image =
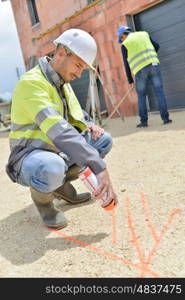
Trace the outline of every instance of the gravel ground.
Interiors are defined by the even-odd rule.
[[[0,132],[1,157],[0,164],[1,179],[0,192],[0,206],[1,210],[0,221],[0,277],[84,277],[185,277],[185,209],[185,162],[184,158],[185,146],[185,111],[170,112],[174,123],[164,126],[158,114],[149,114],[149,128],[139,129],[134,128],[137,123],[136,117],[125,118],[124,122],[117,118],[109,121],[105,129],[113,135],[114,145],[106,160],[112,181],[119,198],[119,204],[114,212],[106,212],[99,205],[97,201],[92,200],[84,205],[72,206],[63,201],[56,201],[56,205],[64,211],[69,223],[68,227],[59,231],[51,231],[44,226],[38,213],[30,198],[29,189],[12,183],[7,176],[4,169],[9,155],[8,137],[6,132]],[[74,184],[80,192],[87,190],[78,179]]]

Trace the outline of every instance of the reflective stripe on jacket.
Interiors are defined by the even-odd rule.
[[[128,57],[127,59],[131,70],[134,75],[146,66],[153,63],[159,63],[159,61],[158,56],[147,32],[143,31],[139,31],[139,32],[130,33],[126,39],[123,43],[123,44],[127,49],[128,53]]]

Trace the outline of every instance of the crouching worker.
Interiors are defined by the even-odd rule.
[[[78,194],[70,181],[78,179],[78,172],[85,166],[90,167],[97,177],[99,184],[98,190],[96,196],[99,197],[106,193],[111,201],[117,202],[117,197],[113,189],[105,163],[103,159],[110,150],[112,145],[112,140],[111,136],[98,126],[92,123],[83,112],[77,99],[69,83],[76,78],[81,76],[82,71],[87,68],[91,68],[96,56],[97,48],[96,43],[92,36],[80,29],[69,29],[60,35],[54,42],[56,46],[56,50],[52,59],[45,57],[40,58],[37,66],[27,72],[22,76],[15,89],[12,100],[11,119],[12,123],[10,135],[10,146],[11,152],[6,170],[12,181],[25,186],[30,187],[31,196],[46,226],[60,229],[68,224],[63,212],[55,208],[53,202],[54,198],[63,199],[71,204],[78,204],[90,200],[91,196],[89,193]]]

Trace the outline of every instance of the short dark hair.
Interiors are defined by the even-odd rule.
[[[66,51],[67,55],[72,55],[72,52],[69,50],[71,49],[69,49],[64,45],[60,43],[59,44],[58,43],[55,51],[55,55],[60,48],[64,48]]]

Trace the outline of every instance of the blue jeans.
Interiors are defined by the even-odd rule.
[[[23,161],[18,180],[18,183],[24,186],[30,186],[36,190],[43,193],[49,193],[55,190],[63,184],[65,178],[65,174],[69,166],[74,164],[72,161],[71,164],[66,164],[65,160],[57,154],[52,152],[37,149],[28,154]],[[97,149],[99,153],[101,158],[104,158],[105,156],[110,150],[112,146],[112,138],[109,133],[104,133],[101,137],[96,140],[92,140],[90,131],[89,133],[88,131],[84,137],[88,143],[96,149]]]
[[[159,65],[155,65],[150,64],[138,72],[135,77],[136,81],[136,89],[138,97],[139,114],[140,118],[142,124],[147,124],[148,118],[148,114],[146,102],[147,84],[149,80],[151,81],[158,103],[160,114],[163,121],[169,119],[169,114],[167,109],[167,105],[166,98],[164,93],[160,67]]]

